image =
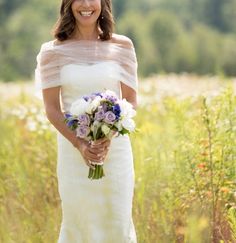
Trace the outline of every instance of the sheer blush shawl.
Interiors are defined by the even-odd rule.
[[[35,79],[36,91],[37,93],[43,89],[54,87],[61,86],[60,71],[63,66],[70,64],[83,64],[91,65],[103,62],[112,62],[116,64],[117,71],[113,73],[115,80],[122,82],[137,92],[138,85],[137,78],[137,60],[134,47],[132,43],[128,46],[124,44],[105,41],[78,41],[74,40],[66,41],[58,46],[54,40],[42,44],[40,51],[37,56],[37,66],[35,70]]]

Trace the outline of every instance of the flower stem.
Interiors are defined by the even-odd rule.
[[[90,168],[89,171],[88,178],[93,179],[91,180],[95,179],[99,179],[103,177],[104,176],[105,176],[103,168],[103,165],[101,165],[95,164],[95,168],[94,170]]]
[[[93,169],[91,168],[90,167],[89,172],[88,178],[92,178],[93,174]]]

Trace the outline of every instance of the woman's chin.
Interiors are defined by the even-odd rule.
[[[89,26],[93,27],[96,26],[97,22],[97,20],[92,19],[94,18],[88,17],[83,17],[78,20],[77,21],[78,25],[80,26],[84,26],[89,27]]]

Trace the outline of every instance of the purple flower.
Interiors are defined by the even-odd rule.
[[[117,97],[110,95],[105,95],[105,99],[109,101],[114,104],[118,99],[117,98]]]
[[[116,115],[111,111],[109,111],[105,113],[105,116],[104,121],[108,124],[113,124],[116,119]]]
[[[88,95],[87,95],[84,95],[83,98],[87,103],[90,98]]]
[[[116,119],[119,119],[121,111],[119,104],[115,104],[113,107],[113,111],[116,116]]]
[[[108,109],[108,104],[105,102],[102,103],[102,108],[105,113]]]
[[[84,125],[88,126],[90,122],[90,119],[88,115],[86,114],[82,114],[78,116],[78,122],[80,125]]]
[[[90,132],[90,128],[87,126],[83,125],[79,125],[77,129],[76,130],[77,136],[81,138],[86,138]]]
[[[101,107],[98,112],[95,113],[95,120],[100,121],[105,118],[105,113],[103,109]]]
[[[75,124],[79,121],[75,120],[68,120],[67,123],[68,128],[69,127],[73,127],[75,125],[77,125]]]
[[[94,93],[93,93],[89,95],[84,95],[83,98],[87,103],[89,100],[93,100],[98,96],[100,96],[102,99],[102,94],[98,92]]]
[[[104,97],[105,99],[113,104],[117,101],[118,101],[118,100],[117,96],[115,92],[110,90],[106,90],[104,94]]]
[[[102,99],[102,94],[100,92],[96,92],[91,95],[97,96],[100,96]]]
[[[103,97],[101,93],[97,92],[96,92],[94,93],[93,93],[89,96],[87,97],[92,100],[94,100],[97,96],[98,98],[98,96],[102,98]]]
[[[65,112],[64,117],[68,119],[68,118],[72,117],[72,115],[68,113],[66,113]]]

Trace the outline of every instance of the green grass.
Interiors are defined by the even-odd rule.
[[[170,96],[162,97],[161,101],[140,106],[136,120],[139,131],[131,136],[134,154],[136,178],[133,215],[138,237],[139,243],[151,243],[156,242],[165,243],[184,242],[188,243],[227,242],[236,242],[236,144],[236,100],[232,87],[227,87],[217,96],[205,97],[200,96],[181,98]],[[61,220],[61,214],[60,201],[57,188],[56,167],[56,138],[53,128],[45,121],[41,102],[21,91],[21,94],[4,100],[0,107],[0,127],[1,135],[0,158],[0,241],[4,243],[19,242],[34,243],[57,242]],[[151,97],[158,91],[152,90],[147,94]]]

